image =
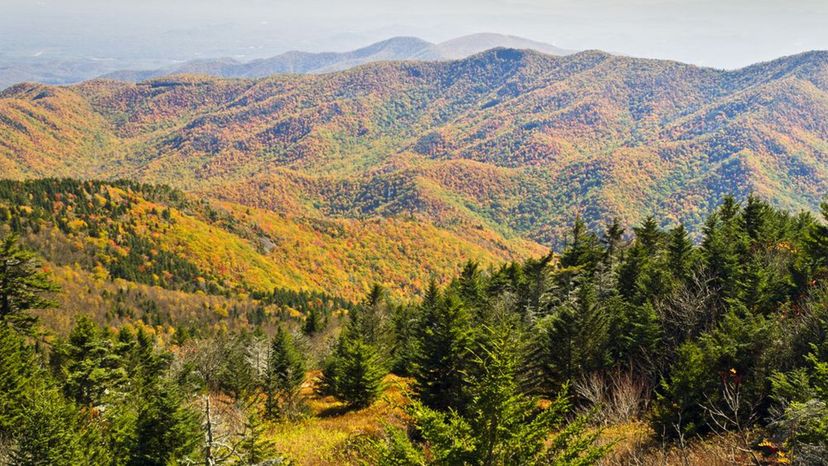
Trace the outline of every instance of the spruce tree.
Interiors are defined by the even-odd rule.
[[[468,367],[469,351],[472,342],[471,327],[472,318],[464,304],[457,296],[450,292],[446,296],[442,296],[433,282],[421,307],[421,314],[416,331],[417,344],[415,353],[412,359],[413,374],[420,399],[430,408],[441,410],[451,409],[462,409],[465,402],[464,390],[465,382],[465,372]]]
[[[610,362],[609,331],[609,319],[597,302],[594,290],[588,283],[579,287],[574,300],[554,308],[536,323],[531,359],[535,372],[535,383],[540,392],[548,395],[557,393],[559,389],[578,376],[604,367]]]
[[[670,230],[667,245],[667,265],[672,275],[678,282],[683,283],[687,282],[692,272],[693,264],[693,244],[683,224],[679,224],[678,226]]]
[[[58,349],[61,366],[61,372],[64,378],[64,392],[79,404],[90,407],[100,404],[103,400],[104,394],[108,391],[117,387],[125,381],[126,373],[119,356],[112,348],[112,342],[107,336],[102,334],[101,329],[87,317],[81,315],[70,333],[68,341],[64,344],[59,345]]]
[[[311,307],[306,316],[305,321],[302,327],[302,330],[305,335],[310,336],[315,335],[323,329],[323,322],[322,317],[316,307]]]
[[[610,264],[618,259],[618,255],[621,249],[624,232],[624,230],[619,221],[618,218],[613,218],[612,222],[608,224],[601,239],[601,244],[604,249],[604,261],[609,264]]]
[[[135,441],[130,452],[128,466],[165,466],[178,463],[194,454],[201,442],[202,434],[197,414],[188,407],[178,388],[169,381],[160,380],[143,393],[140,399],[133,400],[138,404],[135,425]]]
[[[272,341],[265,377],[266,409],[268,417],[278,417],[285,414],[290,415],[296,408],[296,401],[299,395],[299,390],[304,381],[306,367],[304,359],[296,348],[290,333],[280,326]]]
[[[0,437],[9,437],[22,420],[25,399],[30,390],[37,390],[44,389],[43,379],[42,375],[38,369],[39,363],[35,354],[25,343],[24,339],[10,328],[5,326],[0,326]]]
[[[380,392],[382,380],[386,373],[384,366],[376,348],[361,337],[346,329],[341,335],[333,352],[323,363],[322,377],[319,386],[320,393],[333,396],[339,400],[345,402],[350,408],[363,408],[368,406],[376,399]]]
[[[46,296],[50,293],[58,289],[41,270],[40,264],[34,253],[20,246],[16,236],[11,235],[0,241],[0,324],[8,325],[20,332],[30,333],[36,319],[28,312],[32,310],[53,307],[55,303]]]
[[[39,390],[30,390],[23,405],[23,412],[19,423],[15,428],[15,447],[12,451],[12,464],[24,466],[39,466],[43,465],[70,466],[87,463],[84,456],[89,453],[82,441],[79,422],[80,416],[75,407],[66,401],[57,390],[50,388]]]

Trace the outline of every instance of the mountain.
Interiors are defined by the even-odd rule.
[[[571,54],[575,51],[566,50],[552,45],[515,36],[491,33],[477,33],[449,40],[435,45],[432,49],[432,54],[444,60],[460,59],[495,48],[506,48],[532,50],[551,55],[559,56]]]
[[[124,181],[104,182],[63,179],[43,179],[24,182],[0,180],[0,231],[17,233],[55,267],[67,267],[109,278],[190,293],[199,292],[220,295],[236,295],[246,293],[268,293],[275,289],[304,290],[358,301],[373,283],[383,283],[395,291],[409,296],[424,288],[431,278],[446,278],[456,272],[457,260],[472,260],[487,264],[543,254],[544,248],[522,239],[508,240],[494,233],[474,228],[456,233],[413,218],[380,218],[371,220],[331,219],[286,215],[229,202],[200,199],[170,188]]]
[[[464,58],[497,47],[535,50],[552,55],[566,55],[572,52],[543,43],[517,37],[490,33],[483,33],[465,36],[436,44],[413,37],[396,37],[367,46],[353,51],[341,53],[313,53],[293,51],[270,58],[241,63],[232,59],[198,60],[160,69],[139,71],[118,71],[106,74],[101,78],[133,82],[137,82],[175,74],[201,74],[229,78],[258,78],[278,74],[292,73],[296,74],[315,73],[325,73],[344,70],[368,63],[383,61],[434,61]]]
[[[591,51],[557,57],[526,50],[494,49],[462,60],[442,62],[383,62],[323,75],[285,75],[253,80],[184,76],[167,77],[136,84],[100,80],[67,87],[19,85],[0,93],[0,166],[7,176],[22,179],[49,176],[119,179],[168,184],[192,194],[288,216],[356,222],[414,218],[417,222],[459,235],[475,232],[509,239],[521,238],[548,245],[560,245],[576,213],[595,229],[602,228],[601,219],[617,216],[631,226],[652,213],[662,225],[682,221],[698,232],[703,218],[729,193],[741,198],[752,192],[786,209],[814,209],[828,190],[828,52],[809,52],[733,71],[722,71],[667,61],[638,59]]]

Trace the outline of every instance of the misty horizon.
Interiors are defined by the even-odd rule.
[[[416,5],[397,1],[362,0],[343,6],[323,1],[308,1],[299,5],[278,1],[244,0],[233,3],[221,0],[161,2],[156,0],[111,4],[98,0],[43,0],[32,2],[5,0],[4,15],[0,22],[0,37],[5,45],[0,52],[0,61],[74,58],[109,60],[145,67],[200,58],[230,57],[243,61],[271,56],[292,50],[314,52],[351,50],[395,36],[414,36],[434,43],[473,33],[488,32],[518,36],[572,50],[600,49],[607,52],[646,58],[670,59],[703,66],[731,69],[805,51],[828,48],[828,4],[816,1],[781,2],[776,0],[719,2],[696,0],[690,2],[645,0],[617,5],[609,0],[569,1],[424,1]]]

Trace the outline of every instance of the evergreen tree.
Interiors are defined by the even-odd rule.
[[[0,241],[0,324],[8,325],[21,332],[29,333],[36,319],[28,311],[52,307],[55,303],[46,297],[48,293],[56,291],[57,288],[40,269],[40,265],[34,253],[20,246],[17,237],[12,235]]]
[[[613,218],[612,223],[608,224],[601,239],[601,244],[604,249],[604,260],[608,263],[612,263],[618,259],[618,255],[621,250],[624,230],[617,218]]]
[[[571,427],[566,437],[559,436],[552,444],[547,443],[552,431],[563,423],[568,407],[567,401],[560,398],[546,409],[540,408],[537,400],[522,393],[519,381],[523,361],[521,338],[507,323],[484,329],[485,336],[478,341],[485,342],[473,351],[477,355],[473,361],[475,368],[469,384],[469,407],[463,412],[433,410],[416,401],[411,405],[410,412],[435,464],[462,464],[475,465],[590,464],[599,460],[608,449],[592,446],[599,433],[586,434],[583,423],[577,428]]]
[[[306,367],[304,359],[296,348],[292,336],[280,325],[272,342],[265,377],[266,406],[267,416],[276,417],[286,414],[291,414],[296,408],[296,401],[299,395],[299,390],[304,381]]]
[[[604,367],[610,362],[609,342],[609,322],[606,315],[598,305],[594,291],[590,284],[584,284],[579,289],[574,301],[558,306],[537,322],[531,357],[531,363],[536,373],[536,383],[543,394],[555,394],[570,381],[579,376]]]
[[[308,336],[312,336],[320,332],[323,328],[323,321],[319,311],[313,306],[308,312],[304,323],[302,329],[303,333]]]
[[[667,264],[672,275],[679,283],[684,283],[689,279],[694,267],[694,247],[689,235],[683,225],[679,224],[678,226],[670,230],[668,239],[667,250]]]
[[[594,271],[597,264],[603,257],[604,253],[600,248],[597,236],[587,228],[586,224],[579,215],[575,220],[572,231],[570,240],[560,259],[560,265],[564,268],[576,268],[591,276]]]
[[[33,351],[25,343],[22,337],[15,333],[10,327],[0,326],[0,437],[9,437],[20,423],[23,415],[25,398],[29,390],[39,390],[44,389],[42,375],[38,370],[39,363]]]
[[[421,308],[421,315],[416,332],[417,344],[416,351],[412,359],[413,373],[420,399],[429,407],[437,410],[462,409],[464,404],[464,381],[472,338],[470,333],[471,319],[469,312],[460,299],[452,293],[442,296],[432,282]]]
[[[659,227],[653,216],[648,216],[642,224],[638,227],[634,228],[637,243],[643,248],[644,252],[650,256],[654,256],[659,252],[664,234],[662,230]]]
[[[29,391],[23,405],[24,410],[17,426],[14,438],[16,446],[12,451],[12,464],[24,466],[39,466],[43,465],[70,466],[86,463],[84,456],[89,453],[83,443],[79,426],[80,417],[75,408],[63,398],[57,390],[48,388],[41,390]]]
[[[244,437],[238,448],[240,460],[242,464],[251,465],[265,464],[265,461],[273,459],[278,456],[273,441],[267,438],[266,433],[266,427],[257,413],[253,411],[247,415]]]
[[[705,263],[705,270],[710,279],[712,288],[717,291],[721,303],[741,299],[743,288],[743,258],[740,252],[745,249],[744,242],[745,238],[741,233],[733,209],[739,209],[730,202],[722,206],[719,211],[711,215],[705,223],[702,250]]]
[[[88,407],[96,406],[102,403],[104,395],[110,390],[123,383],[126,377],[126,372],[122,366],[122,361],[112,348],[112,341],[102,334],[98,326],[85,316],[81,316],[77,321],[70,334],[68,340],[65,344],[59,345],[57,357],[61,364],[60,370],[64,380],[64,390],[67,395],[78,403]]]
[[[325,395],[330,395],[344,402],[353,408],[361,408],[369,406],[378,396],[381,388],[382,380],[386,373],[376,348],[357,335],[346,329],[340,337],[334,351],[324,362],[319,388],[320,392]]]
[[[178,463],[194,454],[202,436],[197,414],[188,407],[178,388],[169,381],[163,380],[152,385],[151,390],[146,390],[139,399],[134,400],[136,404],[135,440],[131,447],[128,466],[165,466]]]

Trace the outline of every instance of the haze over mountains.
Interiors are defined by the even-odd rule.
[[[243,62],[232,58],[205,58],[174,64],[158,65],[164,60],[139,60],[133,69],[112,69],[125,61],[119,60],[97,60],[86,58],[47,60],[32,58],[4,63],[0,59],[0,89],[16,83],[28,81],[52,84],[70,84],[97,77],[135,82],[172,74],[205,74],[221,77],[234,77],[255,78],[287,73],[322,73],[342,70],[367,63],[381,61],[437,61],[463,58],[496,47],[530,49],[553,55],[565,55],[573,52],[548,44],[514,36],[490,33],[481,33],[463,36],[436,44],[414,37],[395,37],[347,52],[328,52],[314,53],[298,51],[290,51],[272,57]]]
[[[135,84],[96,80],[68,88],[19,84],[0,94],[0,167],[10,177],[68,176],[90,178],[126,178],[167,184],[200,194],[291,215],[316,218],[374,219],[410,216],[451,231],[487,230],[507,238],[526,238],[545,244],[562,241],[576,211],[598,228],[597,219],[618,216],[632,224],[653,212],[664,225],[680,219],[696,227],[726,193],[744,197],[751,192],[789,209],[814,209],[828,189],[828,52],[810,52],[727,72],[667,61],[619,57],[600,52],[584,52],[562,57],[511,49],[495,49],[458,61],[376,63],[341,72],[319,75],[275,76],[256,80],[177,76]]]
[[[534,50],[553,55],[565,55],[573,52],[547,44],[513,36],[489,33],[480,33],[461,37],[436,44],[414,37],[394,37],[350,52],[334,53],[314,53],[291,51],[271,58],[255,60],[243,63],[232,59],[200,60],[191,61],[180,65],[153,70],[137,71],[120,71],[107,74],[103,78],[137,82],[161,76],[175,74],[207,74],[213,76],[232,78],[260,78],[275,74],[298,73],[324,73],[343,70],[367,63],[382,61],[440,61],[464,58],[497,47]]]

